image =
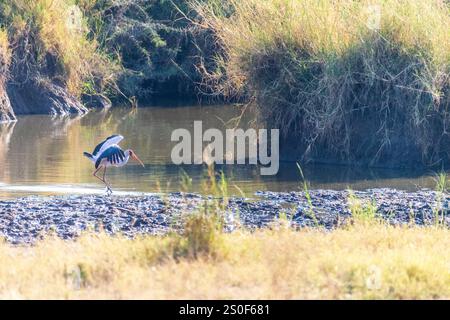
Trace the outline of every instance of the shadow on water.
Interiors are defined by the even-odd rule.
[[[130,192],[166,192],[179,191],[181,168],[193,179],[193,191],[201,191],[201,182],[205,174],[204,165],[188,165],[178,166],[173,164],[170,157],[172,148],[177,143],[170,140],[172,131],[179,128],[185,128],[193,132],[193,120],[203,120],[203,129],[214,128],[225,130],[227,121],[240,114],[241,110],[236,106],[157,107],[133,109],[125,108],[116,108],[106,111],[93,111],[83,117],[55,117],[40,115],[20,116],[16,123],[0,125],[0,198],[31,194],[86,193],[82,190],[103,190],[103,186],[92,176],[93,165],[81,155],[83,151],[92,151],[96,144],[113,133],[124,134],[125,140],[120,144],[124,149],[132,148],[146,164],[146,169],[134,164],[118,169],[109,169],[108,176],[115,189]],[[303,166],[305,175],[312,188],[344,189],[348,187],[355,189],[364,189],[376,187],[393,187],[401,189],[413,190],[425,187],[432,188],[435,184],[432,173],[424,171],[355,168],[326,165]],[[217,166],[218,171],[223,169],[229,179],[232,193],[240,193],[232,185],[236,185],[249,196],[258,190],[287,191],[299,191],[299,174],[295,163],[281,162],[278,174],[274,176],[261,176],[259,168],[254,165],[231,165]],[[243,119],[241,124],[245,125],[249,119]]]

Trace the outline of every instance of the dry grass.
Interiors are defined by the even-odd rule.
[[[79,298],[97,299],[102,298],[154,298],[158,299],[251,298],[285,299],[310,298],[352,299],[356,298],[433,299],[450,298],[450,236],[448,228],[398,228],[372,224],[341,229],[330,232],[314,230],[293,231],[284,227],[252,233],[244,232],[217,235],[214,249],[195,258],[191,255],[174,257],[180,243],[177,237],[147,237],[131,240],[103,235],[86,235],[76,241],[64,241],[57,239],[48,239],[39,243],[34,247],[13,247],[5,243],[0,245],[0,298],[70,299]]]
[[[448,109],[450,101],[450,17],[448,3],[441,0],[402,1],[398,0],[371,1],[341,0],[335,1],[319,0],[266,0],[229,0],[225,13],[196,1],[193,5],[203,18],[201,22],[205,27],[215,30],[218,41],[224,49],[224,53],[219,59],[220,68],[207,76],[215,90],[227,95],[244,93],[255,99],[262,120],[280,129],[298,145],[306,157],[326,159],[331,156],[339,160],[362,161],[376,164],[395,159],[403,166],[407,160],[432,164],[449,157],[450,147],[445,137],[450,120]],[[406,151],[410,157],[403,157]]]
[[[0,28],[0,78],[2,79],[6,78],[5,76],[7,72],[7,69],[10,63],[11,55],[7,33],[6,31]]]
[[[11,60],[11,54],[9,46],[9,40],[8,42],[7,32],[1,28],[0,29],[0,90],[4,90],[4,85],[8,76],[8,70]]]
[[[9,38],[13,48],[14,62],[19,65],[18,76],[27,80],[31,76],[41,78],[48,77],[52,80],[64,84],[72,95],[79,96],[83,93],[90,93],[94,90],[102,90],[109,82],[113,81],[115,66],[99,49],[94,36],[88,36],[89,32],[83,13],[71,0],[18,0],[10,1],[0,0],[0,23],[8,28]]]
[[[9,101],[7,98],[5,88],[5,84],[7,80],[8,76],[8,70],[11,60],[11,54],[9,46],[9,40],[8,42],[7,32],[0,27],[0,120],[10,120],[9,116],[10,114],[12,119],[14,116],[11,112],[9,105]]]

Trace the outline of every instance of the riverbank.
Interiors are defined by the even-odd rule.
[[[290,1],[229,0],[224,13],[199,1],[196,8],[201,14],[205,28],[214,30],[217,42],[224,48],[219,67],[211,74],[206,74],[215,91],[228,93],[229,96],[242,96],[253,103],[261,123],[267,127],[280,129],[283,138],[280,143],[282,158],[293,160],[373,166],[395,167],[438,166],[449,164],[450,143],[445,129],[450,123],[448,111],[450,104],[450,18],[448,1],[408,1],[390,0],[374,2],[370,0],[356,1],[352,0],[332,1],[300,0]]]
[[[253,230],[270,227],[281,220],[286,220],[295,229],[309,227],[330,230],[359,221],[383,221],[390,225],[436,226],[450,227],[450,193],[426,190],[415,192],[407,192],[391,189],[373,189],[365,191],[353,191],[313,190],[306,192],[292,192],[288,193],[260,192],[252,199],[233,197],[211,197],[190,193],[173,193],[165,195],[122,196],[85,195],[40,197],[36,196],[0,201],[0,235],[10,244],[31,244],[52,234],[62,239],[75,239],[85,232],[93,232],[124,236],[130,238],[142,235],[166,235],[172,233],[184,233],[186,221],[194,214],[205,213],[212,216],[219,215],[222,231]]]
[[[196,257],[177,254],[180,244],[179,238],[173,235],[166,237],[140,237],[134,240],[102,234],[86,234],[77,241],[63,241],[57,238],[46,239],[31,247],[12,246],[6,243],[0,243],[0,298],[19,299],[360,299],[448,299],[450,295],[449,251],[450,239],[448,229],[431,227],[395,227],[376,224],[372,225],[357,225],[328,232],[315,229],[304,229],[299,232],[283,227],[251,233],[243,231],[215,236],[213,250]]]
[[[221,50],[214,47],[215,43],[208,40],[212,32],[197,27],[188,17],[194,18],[197,14],[190,9],[189,1],[182,0],[168,1],[146,1],[140,0],[128,2],[87,0],[38,0],[29,2],[0,0],[0,120],[13,120],[18,114],[49,114],[53,115],[84,114],[91,108],[109,108],[112,104],[134,106],[164,99],[208,100],[209,88],[200,85],[202,78],[198,68],[200,61],[206,65],[213,65],[212,52]]]

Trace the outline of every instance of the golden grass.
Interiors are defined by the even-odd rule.
[[[369,164],[385,163],[386,159],[397,159],[403,167],[408,160],[402,158],[404,148],[415,155],[415,161],[431,165],[447,160],[448,144],[441,142],[449,122],[448,112],[450,85],[450,24],[449,3],[442,0],[420,0],[414,1],[392,0],[332,0],[228,0],[224,10],[220,10],[201,1],[193,0],[193,6],[202,18],[200,22],[204,27],[214,30],[217,41],[223,48],[223,54],[217,58],[218,67],[205,75],[206,82],[216,91],[228,96],[243,96],[256,103],[257,115],[266,127],[279,128],[285,137],[292,139],[300,147],[298,158],[309,157],[313,160],[343,160],[347,162],[362,161]]]
[[[105,85],[93,82],[106,81],[112,81],[115,66],[99,49],[94,36],[88,36],[89,31],[83,13],[78,6],[74,5],[75,1],[67,0],[15,0],[13,1],[0,1],[0,10],[4,11],[0,16],[4,15],[5,23],[9,28],[11,42],[20,41],[22,37],[31,37],[35,42],[32,48],[25,49],[36,51],[28,54],[37,55],[37,63],[43,65],[49,54],[57,59],[58,63],[57,70],[48,70],[49,74],[54,74],[65,83],[69,91],[78,97],[85,91],[94,90],[95,86]]]
[[[11,51],[10,53],[9,43],[6,31],[0,27],[0,109],[4,107],[2,100],[5,94],[5,90],[4,86],[7,78],[8,78],[8,70],[11,60]]]
[[[0,76],[4,76],[5,68],[9,65],[10,61],[11,55],[7,33],[4,29],[0,28],[0,72],[2,73]]]
[[[374,224],[363,226],[359,225],[330,232],[315,230],[296,231],[281,227],[252,233],[244,232],[217,235],[213,252],[205,253],[196,259],[187,257],[173,258],[178,237],[144,237],[133,240],[103,235],[86,235],[76,241],[65,241],[54,238],[45,240],[32,247],[14,247],[5,243],[0,245],[0,298],[73,299],[81,298],[94,299],[130,298],[147,299],[203,299],[207,298],[234,299],[310,299],[314,298],[349,299],[363,298],[368,299],[435,299],[450,298],[450,234],[447,228],[422,227],[400,228]]]
[[[430,63],[441,68],[447,68],[450,61],[450,18],[448,5],[442,0],[421,0],[417,1],[385,0],[381,1],[365,0],[360,1],[350,0],[329,1],[325,0],[265,0],[228,0],[227,4],[232,8],[233,15],[216,14],[215,6],[210,7],[201,2],[193,1],[193,5],[205,19],[204,23],[214,30],[224,46],[228,61],[226,62],[227,74],[230,78],[236,76],[238,86],[243,85],[242,80],[248,77],[246,71],[251,64],[256,62],[252,57],[261,54],[270,53],[274,47],[287,51],[291,49],[302,50],[318,62],[322,59],[327,60],[345,56],[350,51],[361,46],[374,46],[374,35],[378,35],[387,41],[394,43],[403,51],[412,55],[419,54],[429,55]],[[288,55],[296,53],[284,52]]]

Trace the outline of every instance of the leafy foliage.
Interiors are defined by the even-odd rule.
[[[193,98],[196,94],[196,83],[201,81],[201,76],[196,67],[201,59],[210,55],[215,44],[207,39],[210,32],[197,27],[188,20],[196,14],[189,9],[187,1],[147,0],[120,1],[114,0],[79,0],[78,4],[86,14],[91,31],[91,37],[99,39],[102,48],[121,63],[123,69],[118,80],[118,86],[125,96],[146,100],[151,98],[169,96],[174,97],[183,95],[184,98]]]

